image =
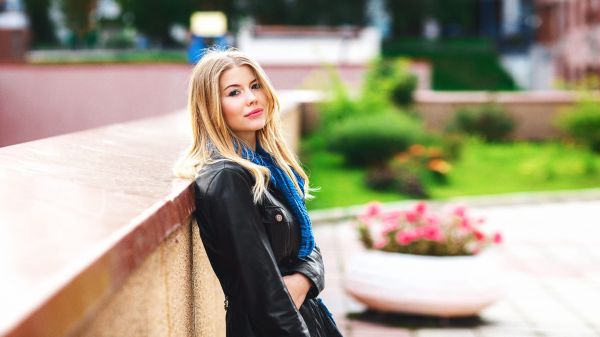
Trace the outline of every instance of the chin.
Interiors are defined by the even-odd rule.
[[[253,128],[255,132],[256,131],[263,129],[266,125],[266,121],[262,120],[264,121],[256,121],[256,123],[252,126],[252,130]]]

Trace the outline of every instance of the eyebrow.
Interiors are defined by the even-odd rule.
[[[231,84],[229,85],[222,90],[225,91],[229,88],[232,87],[238,87],[241,85],[237,84]],[[251,82],[250,80],[250,84],[258,80],[255,77]]]

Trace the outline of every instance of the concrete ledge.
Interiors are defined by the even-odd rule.
[[[168,236],[186,222],[193,208],[189,182],[170,180],[171,165],[186,143],[185,132],[176,132],[180,113],[123,125],[118,125],[7,147],[0,149],[0,234],[7,242],[1,245],[0,255],[7,258],[7,263],[1,265],[1,275],[11,275],[0,283],[0,296],[3,300],[0,309],[0,334],[11,336],[60,336],[66,334],[88,318]]]
[[[418,90],[415,94],[415,101],[420,102],[445,103],[454,103],[458,101],[466,103],[484,103],[492,101],[498,103],[547,103],[551,102],[556,103],[574,103],[577,97],[576,93],[565,91],[537,91],[515,92],[497,92],[475,91],[448,92],[442,91]]]
[[[571,106],[577,102],[578,97],[576,92],[563,91],[515,92],[485,92],[481,91],[467,92],[437,92],[425,90],[420,90],[415,93],[415,108],[422,116],[426,127],[431,130],[439,131],[444,130],[446,126],[453,118],[457,110],[464,107],[469,108],[480,106],[487,103],[495,103],[505,108],[507,114],[515,120],[516,124],[511,137],[518,140],[538,140],[555,139],[563,134],[554,126],[554,120],[561,110]]]

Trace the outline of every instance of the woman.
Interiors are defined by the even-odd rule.
[[[278,102],[273,89],[261,67],[253,60],[237,50],[231,49],[223,51],[209,50],[194,68],[190,83],[188,104],[191,115],[193,142],[187,153],[177,166],[178,176],[194,177],[196,210],[194,214],[200,229],[201,238],[212,267],[220,282],[225,295],[227,337],[341,336],[329,312],[317,296],[324,288],[324,269],[320,250],[315,244],[304,200],[309,195],[308,178],[296,159],[283,140],[277,115]]]

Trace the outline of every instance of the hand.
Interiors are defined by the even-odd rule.
[[[305,300],[306,296],[312,285],[311,281],[307,277],[300,273],[295,273],[291,275],[283,276],[283,280],[294,302],[295,306],[299,309]]]

